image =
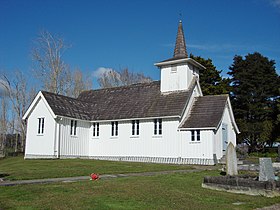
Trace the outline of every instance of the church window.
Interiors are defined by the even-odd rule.
[[[191,133],[191,141],[200,141],[200,130],[192,130]]]
[[[191,132],[191,141],[195,141],[195,131],[193,129]]]
[[[111,121],[111,136],[118,136],[118,122],[117,121],[113,121],[112,123]]]
[[[94,137],[99,136],[99,123],[93,123],[93,135]]]
[[[196,133],[196,140],[199,141],[200,141],[200,130],[197,130]]]
[[[177,66],[176,65],[172,65],[171,68],[171,73],[177,73]]]
[[[77,127],[77,120],[71,120],[71,126],[70,131],[70,135],[75,136],[77,135],[77,131],[76,133]]]
[[[44,118],[42,117],[40,118],[38,118],[38,134],[43,134],[44,132]]]
[[[132,135],[134,136],[135,135],[139,135],[139,120],[132,120]]]
[[[154,119],[154,135],[162,135],[162,119]]]

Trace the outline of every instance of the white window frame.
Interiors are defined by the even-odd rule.
[[[171,73],[177,73],[177,67],[178,69],[177,65],[171,65]]]
[[[140,132],[140,124],[139,120],[132,120],[132,136],[139,136]]]
[[[44,117],[40,117],[39,119],[38,117],[38,127],[37,134],[40,135],[44,135],[45,125],[45,118]]]
[[[99,126],[100,126],[98,122],[94,122],[93,125],[93,137],[99,137]]]
[[[154,136],[161,136],[162,134],[162,119],[160,118],[156,118],[158,119],[154,119],[154,134],[153,132]]]
[[[77,120],[71,120],[70,125],[70,135],[73,136],[77,136]]]
[[[118,121],[112,121],[111,124],[111,136],[113,137],[118,136]]]
[[[191,130],[191,142],[200,142],[201,140],[201,130]]]

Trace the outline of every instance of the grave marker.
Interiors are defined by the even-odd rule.
[[[227,175],[233,176],[238,175],[237,166],[237,158],[236,151],[234,146],[231,141],[227,146],[226,155],[226,169]]]
[[[259,181],[271,181],[275,180],[274,170],[272,165],[272,161],[271,158],[259,158],[260,169],[259,172]]]

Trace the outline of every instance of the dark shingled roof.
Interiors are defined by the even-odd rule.
[[[190,91],[182,91],[174,92],[167,94],[162,94],[160,91],[160,82],[158,81],[148,83],[142,83],[127,86],[86,91],[82,92],[78,98],[78,100],[86,102],[90,104],[90,110],[91,114],[90,118],[93,120],[110,120],[119,119],[142,118],[152,117],[175,116],[181,116],[183,109],[190,94]]]
[[[85,91],[81,93],[77,99],[72,98],[43,91],[43,95],[56,115],[69,117],[86,120],[112,120],[121,119],[142,118],[153,117],[176,116],[181,116],[183,110],[185,105],[188,100],[191,91],[179,91],[163,94],[160,91],[160,81],[155,81],[157,82],[134,84],[132,85],[119,87]],[[195,83],[193,81],[192,87],[193,89]]]
[[[162,62],[173,61],[183,59],[189,58],[186,56],[178,56],[176,57],[172,57],[172,58],[161,61]]]
[[[85,103],[73,98],[60,95],[44,91],[42,91],[42,93],[53,111],[55,115],[58,115],[68,117],[85,120],[90,120],[90,113],[88,110],[89,104]]]
[[[204,96],[198,97],[196,98],[192,108],[189,116],[186,120],[181,127],[182,128],[197,128],[214,127],[216,128],[219,124],[223,114],[225,106],[227,101],[228,95],[217,95],[213,96],[209,95],[211,96]]]

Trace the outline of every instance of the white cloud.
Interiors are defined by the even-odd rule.
[[[98,78],[105,73],[109,72],[114,71],[112,68],[100,67],[94,71],[93,72],[93,77]]]
[[[247,47],[243,45],[233,44],[226,44],[228,43],[220,44],[211,44],[207,43],[203,44],[189,44],[191,43],[187,44],[187,51],[190,47],[190,49],[196,49],[206,51],[216,52],[225,51],[235,51],[239,49],[244,49],[244,47],[250,49],[252,48],[251,46],[247,46]],[[174,47],[174,46],[170,44],[166,44],[161,46],[168,47]]]
[[[273,5],[275,7],[280,8],[280,0],[269,0],[271,5]]]
[[[225,44],[206,44],[202,45],[198,44],[189,44],[187,47],[195,49],[204,50],[215,52],[220,51],[237,51],[235,50],[240,49],[244,48],[244,45]]]
[[[230,44],[226,43],[222,44],[207,44],[207,43],[202,45],[198,44],[191,44],[187,45],[187,48],[196,49],[205,51],[216,52],[236,52],[241,50],[246,51],[261,51],[263,50],[273,52],[280,52],[280,50],[267,45],[262,45],[256,44],[252,45],[244,44]]]

